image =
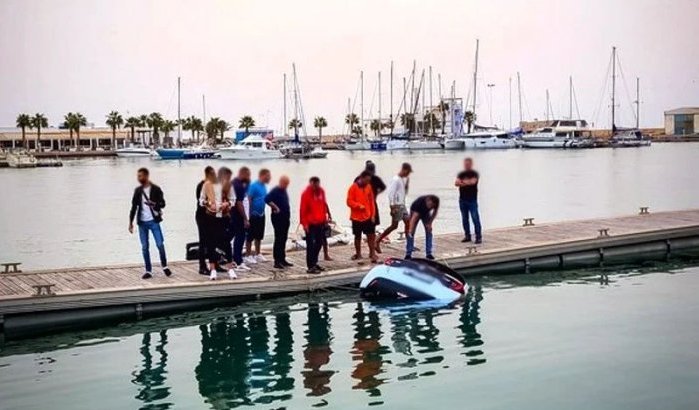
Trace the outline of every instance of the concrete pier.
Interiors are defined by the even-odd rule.
[[[238,280],[230,280],[224,275],[217,281],[209,281],[207,276],[198,275],[196,262],[176,262],[169,264],[175,273],[170,279],[160,274],[150,280],[139,279],[143,267],[139,264],[44,270],[0,273],[0,328],[5,338],[18,338],[79,327],[101,326],[109,322],[129,320],[249,300],[356,285],[372,266],[368,261],[351,261],[352,245],[330,248],[335,261],[322,263],[329,270],[320,275],[305,274],[305,252],[290,252],[289,259],[295,266],[283,272],[273,269],[271,262],[256,265],[252,272],[241,274]],[[485,231],[483,245],[461,244],[461,234],[435,235],[435,255],[439,261],[466,275],[485,275],[607,265],[632,261],[663,260],[674,256],[699,254],[699,210],[650,213],[645,209],[631,216],[540,224],[536,220],[526,221],[520,226]],[[383,246],[382,258],[403,257],[404,243],[399,241]],[[419,237],[416,243],[422,245]]]

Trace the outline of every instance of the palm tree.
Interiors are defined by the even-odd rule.
[[[289,123],[288,128],[294,130],[294,133],[295,137],[298,137],[298,129],[302,127],[303,126],[302,122],[298,119],[294,118]]]
[[[415,118],[413,113],[405,113],[401,114],[400,119],[401,125],[408,130],[409,133],[413,133],[415,130]]]
[[[26,138],[26,128],[32,126],[32,118],[27,114],[19,114],[16,120],[16,127],[21,128],[22,134],[22,145],[24,149],[28,149],[28,144]]]
[[[381,122],[377,119],[375,119],[371,121],[370,125],[370,129],[375,132],[376,136],[378,137],[381,130],[382,126]]]
[[[357,115],[353,113],[349,113],[351,114],[347,114],[345,120],[345,124],[347,124],[349,129],[351,130],[351,133],[355,131],[355,129],[354,125],[359,123],[359,119]],[[361,128],[359,128],[359,129],[361,133]]]
[[[68,112],[64,117],[64,121],[62,125],[63,127],[64,128],[69,130],[70,138],[70,144],[74,146],[75,146],[74,137],[73,139],[74,134],[76,118],[75,119],[75,114],[71,112]]]
[[[464,114],[464,119],[465,119],[467,123],[468,133],[471,133],[472,127],[475,121],[475,115],[473,111],[466,111]]]
[[[225,121],[217,117],[212,117],[207,123],[205,129],[208,139],[216,141],[222,141],[225,133],[231,126]],[[217,137],[220,133],[220,139]]]
[[[435,129],[440,128],[441,128],[440,125],[439,121],[434,113],[435,112],[428,112],[423,116],[423,132],[428,126],[430,129],[430,131],[433,136],[435,133]]]
[[[190,129],[192,133],[193,139],[196,132],[196,139],[197,143],[199,142],[200,138],[200,132],[204,130],[204,126],[202,120],[196,117],[192,116],[191,115],[190,120],[191,122]]]
[[[318,135],[319,137],[318,139],[320,143],[322,140],[322,129],[328,125],[327,121],[324,117],[320,116],[321,117],[316,117],[314,120],[314,128],[317,128],[319,133]]]
[[[170,120],[164,120],[161,125],[161,128],[164,134],[163,143],[169,146],[172,146],[172,142],[170,140],[169,133],[173,131],[177,125],[178,124],[174,121]]]
[[[112,128],[112,148],[116,150],[116,130],[121,127],[124,123],[122,116],[116,111],[111,111],[107,116],[106,124]]]
[[[255,121],[251,116],[245,115],[239,121],[239,128],[241,128],[245,129],[245,136],[247,137],[249,133],[249,128],[256,126],[255,125]]]
[[[124,124],[124,126],[130,128],[131,132],[131,143],[135,143],[135,128],[138,127],[142,126],[141,120],[137,117],[131,117],[127,118]]]
[[[148,127],[152,129],[153,141],[156,146],[159,144],[159,131],[163,124],[164,120],[161,114],[156,112],[154,112],[145,117],[145,123]]]
[[[48,127],[48,122],[47,117],[40,113],[36,113],[31,119],[31,123],[30,128],[36,128],[37,132],[37,136],[35,149],[38,150],[40,146],[41,129]]]
[[[85,116],[84,116],[80,113],[75,113],[74,116],[75,117],[74,122],[74,129],[76,133],[77,146],[78,145],[80,145],[80,130],[81,126],[85,126],[87,125],[87,121]]]
[[[444,130],[446,126],[446,113],[447,113],[449,109],[449,104],[444,101],[440,101],[440,102],[437,107],[441,115],[442,120],[441,123],[441,129]]]

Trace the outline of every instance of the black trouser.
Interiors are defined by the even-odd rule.
[[[195,220],[197,225],[198,232],[199,252],[199,269],[203,271],[207,271],[206,258],[207,254],[206,249],[206,239],[205,218],[205,214],[197,212],[195,216]]]
[[[288,215],[284,215],[272,214],[271,219],[274,231],[273,259],[275,264],[286,263],[286,255],[285,251],[290,225],[290,219]]]
[[[307,267],[310,269],[318,265],[319,254],[323,244],[324,236],[324,224],[319,224],[317,225],[310,225],[306,237],[306,257]]]

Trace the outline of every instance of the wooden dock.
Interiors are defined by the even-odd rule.
[[[290,252],[289,259],[295,266],[282,272],[273,268],[271,262],[254,265],[252,272],[240,274],[238,280],[230,280],[224,273],[218,281],[210,281],[207,276],[198,275],[197,262],[175,262],[170,265],[175,274],[168,278],[156,271],[156,276],[148,281],[140,279],[143,266],[139,264],[0,273],[0,328],[8,338],[42,333],[48,330],[90,325],[108,320],[134,319],[200,307],[357,284],[372,266],[366,259],[359,262],[349,260],[354,248],[348,245],[330,248],[334,261],[320,263],[329,270],[320,275],[305,274],[305,252]],[[435,255],[438,260],[465,274],[491,274],[517,271],[521,272],[609,264],[634,260],[662,259],[674,254],[690,253],[699,250],[699,209],[671,212],[645,213],[624,217],[584,220],[519,226],[485,231],[483,245],[461,244],[461,234],[436,235],[435,240]],[[404,256],[404,242],[399,241],[383,246],[382,258]],[[416,245],[423,246],[419,237]]]

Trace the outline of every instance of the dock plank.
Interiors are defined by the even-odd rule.
[[[219,280],[211,283],[207,276],[199,275],[197,262],[176,261],[169,264],[175,275],[166,278],[157,267],[155,278],[148,280],[141,280],[142,265],[134,264],[41,270],[16,273],[0,274],[0,314],[6,309],[20,306],[23,312],[44,304],[48,310],[58,304],[51,299],[71,298],[74,302],[89,305],[119,294],[126,298],[143,294],[157,294],[165,300],[181,293],[204,289],[216,295],[219,289],[221,294],[272,293],[292,289],[310,289],[315,286],[320,286],[355,283],[372,265],[365,259],[358,262],[349,260],[354,251],[352,244],[330,248],[333,261],[325,262],[321,252],[321,264],[329,270],[321,275],[306,275],[305,270],[305,251],[289,251],[288,258],[295,266],[282,272],[285,279],[271,280],[279,272],[273,268],[271,261],[254,265],[251,272],[239,272],[239,280],[231,280],[223,273]],[[636,215],[551,223],[540,223],[527,227],[519,226],[489,230],[484,233],[484,243],[478,246],[478,254],[470,255],[467,249],[475,245],[461,243],[462,234],[456,233],[435,235],[435,256],[447,263],[462,263],[467,259],[470,266],[518,255],[526,255],[529,250],[541,251],[551,247],[572,246],[583,242],[591,249],[613,242],[618,238],[631,241],[636,236],[655,234],[661,237],[663,233],[686,229],[696,229],[699,233],[699,209],[668,212],[655,212],[648,215]],[[389,243],[383,244],[380,259],[404,256],[405,241],[395,239]],[[54,283],[57,297],[37,299],[32,285]],[[418,229],[416,245],[423,249],[422,230]],[[598,238],[600,229],[609,229],[610,238]],[[415,253],[419,257],[425,253]]]

